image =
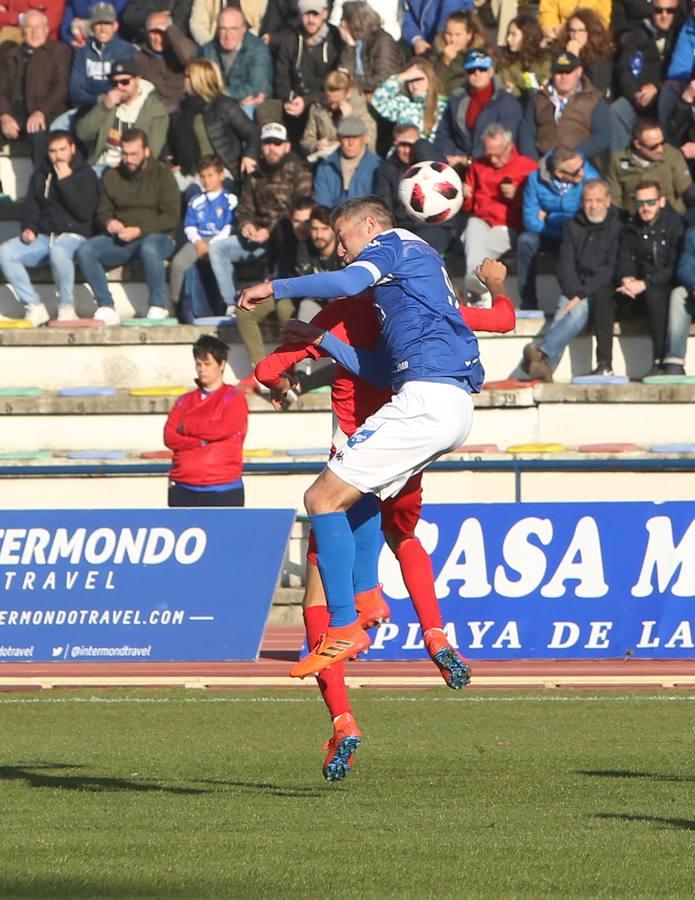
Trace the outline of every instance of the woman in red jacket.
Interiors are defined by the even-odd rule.
[[[164,444],[174,452],[167,503],[171,507],[238,507],[244,505],[244,489],[242,480],[243,444],[247,430],[248,407],[244,395],[223,381],[228,349],[226,344],[214,336],[204,335],[199,338],[193,346],[198,389],[180,397],[169,414],[164,430]]]

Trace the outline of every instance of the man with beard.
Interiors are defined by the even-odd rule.
[[[595,323],[612,303],[615,287],[619,240],[622,228],[616,208],[611,206],[611,194],[606,181],[595,179],[587,182],[582,191],[582,207],[571,221],[565,226],[557,275],[562,293],[556,314],[548,330],[539,343],[530,343],[524,348],[522,368],[531,378],[546,382],[553,382],[553,372],[559,363],[566,346],[583,331],[591,319]],[[606,343],[612,344],[612,329],[609,335],[602,329],[597,329],[597,367],[592,374],[612,375],[610,368],[610,348]]]
[[[94,318],[109,326],[121,324],[104,271],[135,259],[142,261],[149,294],[148,320],[167,318],[166,277],[165,260],[171,256],[175,246],[173,235],[180,219],[180,194],[173,175],[167,165],[152,158],[146,133],[134,127],[124,132],[121,141],[122,160],[118,168],[107,170],[102,183],[102,190],[97,212],[97,227],[104,232],[82,244],[76,255],[82,272],[92,290],[98,305]]]

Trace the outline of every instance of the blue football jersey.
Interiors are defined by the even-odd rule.
[[[346,269],[362,267],[371,273],[375,306],[380,318],[385,344],[391,358],[392,382],[396,389],[406,381],[413,380],[468,377],[474,390],[480,389],[484,374],[480,363],[477,339],[465,323],[460,313],[458,300],[442,259],[432,247],[416,235],[404,229],[393,229],[378,235]]]
[[[184,221],[184,228],[194,228],[202,238],[210,239],[223,231],[226,226],[229,231],[234,222],[234,210],[237,204],[237,199],[235,195],[223,190],[214,195],[202,192],[194,196],[188,203]]]

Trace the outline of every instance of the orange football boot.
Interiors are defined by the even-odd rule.
[[[337,717],[334,723],[334,730],[332,738],[323,746],[323,750],[329,750],[323,765],[323,774],[326,781],[342,781],[351,770],[351,758],[361,744],[361,733],[351,713],[344,713]]]
[[[302,678],[317,673],[341,660],[352,659],[369,648],[371,642],[369,636],[363,629],[357,620],[348,626],[328,628],[326,634],[322,635],[310,652],[291,670],[290,676]]]
[[[459,653],[451,646],[444,631],[439,628],[431,628],[424,633],[424,640],[427,651],[435,664],[439,669],[447,685],[454,690],[460,690],[470,682],[471,676],[471,670]]]
[[[390,620],[390,609],[384,598],[380,585],[377,587],[355,594],[355,602],[358,615],[358,622],[363,629],[374,627]]]

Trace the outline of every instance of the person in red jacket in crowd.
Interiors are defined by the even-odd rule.
[[[453,688],[462,688],[468,679],[468,667],[446,638],[435,589],[431,560],[414,533],[422,506],[421,472],[409,480],[399,494],[381,503],[382,529],[387,542],[397,558],[424,635],[431,635],[426,645],[447,684]],[[255,377],[270,389],[273,405],[280,410],[286,402],[286,395],[293,387],[292,367],[303,359],[321,357],[321,349],[312,343],[312,334],[327,330],[358,349],[374,350],[379,340],[380,324],[369,293],[362,296],[335,300],[316,315],[310,324],[290,322],[283,329],[293,337],[256,365]],[[317,674],[318,685],[333,721],[333,735],[324,748],[328,752],[322,769],[326,781],[342,780],[350,770],[351,757],[361,742],[361,733],[353,717],[344,679],[344,662],[339,662]],[[368,383],[336,364],[332,387],[332,408],[343,436],[350,437],[369,416],[389,400],[392,392]],[[460,307],[461,315],[471,329],[504,333],[513,329],[515,322],[514,305],[504,294],[505,267],[499,262],[487,260],[478,272],[494,295],[492,310]],[[355,599],[361,627],[370,628],[389,618],[389,609],[379,587],[377,567],[379,547],[365,547],[364,542],[356,541],[357,549],[368,556],[367,565],[358,559],[356,564],[368,589],[356,592]],[[303,608],[308,647],[312,647],[327,629],[329,616],[322,584],[317,568],[315,544],[310,533]],[[341,442],[341,434],[334,435],[334,446]],[[302,345],[294,342],[294,336],[303,338]]]
[[[467,172],[464,184],[464,211],[470,213],[462,238],[466,256],[466,273],[465,285],[471,301],[478,305],[489,306],[490,300],[489,294],[475,273],[485,257],[498,259],[515,247],[518,234],[523,231],[523,189],[528,175],[538,167],[537,162],[520,154],[514,144],[511,131],[498,122],[488,126],[483,133],[484,155],[474,161]]]
[[[213,335],[203,335],[194,343],[193,352],[197,376],[197,389],[180,397],[169,414],[164,430],[164,444],[174,452],[167,503],[171,507],[238,507],[244,505],[244,490],[242,478],[243,444],[247,430],[248,408],[245,396],[223,380],[228,351],[227,345]]]

